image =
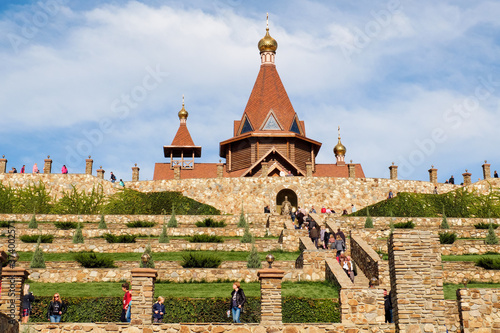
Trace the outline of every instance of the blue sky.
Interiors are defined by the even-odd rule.
[[[276,65],[296,112],[305,123],[308,137],[324,143],[316,160],[320,163],[334,163],[333,148],[337,140],[337,126],[341,126],[342,142],[347,148],[346,160],[361,163],[367,177],[388,178],[391,163],[398,165],[400,179],[428,180],[428,169],[433,165],[437,168],[439,181],[443,181],[453,174],[458,182],[467,168],[475,181],[482,176],[481,166],[486,159],[499,172],[500,120],[500,3],[496,1],[291,1],[89,1],[43,0],[39,1],[3,1],[0,5],[0,71],[0,155],[5,154],[9,168],[41,164],[48,154],[53,160],[56,173],[65,163],[71,172],[83,173],[87,156],[93,155],[95,169],[102,164],[108,179],[110,170],[125,180],[131,180],[131,167],[137,162],[142,180],[152,179],[155,162],[165,162],[162,146],[170,144],[179,124],[177,116],[184,93],[189,114],[188,127],[195,143],[203,147],[201,162],[218,162],[219,142],[232,137],[232,121],[240,119],[259,70],[260,62],[257,43],[265,32],[265,15],[270,12],[270,33],[278,42]]]

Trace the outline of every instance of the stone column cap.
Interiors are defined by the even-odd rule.
[[[11,268],[7,266],[8,267],[4,267],[2,271],[2,276],[16,276],[23,277],[26,279],[30,275],[28,271],[26,269],[18,267],[16,268]]]
[[[8,256],[6,252],[4,251],[0,251],[0,263],[6,262],[8,258]]]
[[[466,172],[461,175],[465,176],[471,176],[472,174],[468,172]]]
[[[257,272],[257,276],[260,278],[283,278],[285,271],[283,270],[278,269],[274,268],[268,269],[270,268],[265,268],[267,269],[262,269]]]
[[[134,277],[147,277],[156,278],[158,275],[157,270],[149,268],[135,268],[131,270],[131,276]]]

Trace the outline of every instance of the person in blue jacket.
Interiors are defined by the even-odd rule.
[[[164,298],[165,297],[159,296],[157,300],[158,301],[153,304],[153,319],[154,323],[158,323],[162,322],[165,311]]]

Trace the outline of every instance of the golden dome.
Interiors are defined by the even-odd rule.
[[[186,109],[185,111],[184,102],[184,95],[183,98],[182,109],[178,112],[178,116],[180,120],[183,119],[187,119],[188,115],[188,113]]]
[[[266,28],[266,35],[259,41],[258,46],[260,52],[265,52],[267,51],[276,52],[278,45],[277,41],[269,35],[269,28]]]
[[[341,142],[341,140],[339,136],[338,143],[334,148],[333,151],[335,155],[345,156],[346,152],[346,148]]]

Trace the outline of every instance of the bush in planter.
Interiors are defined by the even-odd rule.
[[[202,221],[200,221],[196,222],[196,226],[199,227],[210,227],[214,228],[225,227],[226,225],[225,221],[216,221],[212,218],[206,218]]]
[[[113,259],[91,252],[82,252],[75,254],[74,259],[81,265],[86,268],[116,268]]]
[[[103,236],[108,243],[135,243],[136,241],[137,236],[135,235],[127,235],[129,234],[116,236],[115,235],[108,233],[106,234],[103,235]]]
[[[74,222],[54,222],[54,226],[58,229],[65,230],[75,229],[78,227],[78,223]]]
[[[21,241],[27,243],[37,243],[39,238],[40,238],[41,243],[52,243],[54,238],[54,236],[52,235],[23,235],[19,237]]]
[[[37,242],[37,246],[33,255],[32,260],[30,264],[30,268],[46,268],[45,261],[44,259],[42,250],[40,249],[41,237],[42,236],[39,236]]]
[[[126,224],[128,228],[150,228],[155,226],[156,224],[155,222],[141,221],[133,221]]]
[[[81,224],[79,222],[76,230],[73,236],[73,238],[72,240],[74,244],[84,243],[84,240],[82,232]]]
[[[217,268],[221,265],[222,260],[218,255],[210,253],[203,253],[189,252],[182,256],[183,259],[180,265],[184,268]]]
[[[443,244],[453,244],[455,241],[457,237],[457,235],[453,232],[445,232],[439,234],[440,243]]]
[[[194,243],[222,243],[225,241],[224,240],[221,236],[202,234],[198,234],[200,235],[194,235],[189,238],[189,242]]]

